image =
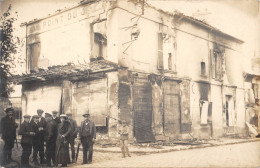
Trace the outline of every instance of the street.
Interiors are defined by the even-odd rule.
[[[198,149],[179,151],[172,152],[139,156],[134,156],[130,158],[123,158],[115,160],[109,161],[97,162],[94,157],[94,162],[90,165],[83,165],[80,167],[260,167],[260,141],[257,142],[253,142],[221,146],[204,148]]]
[[[122,158],[120,153],[112,152],[94,152],[93,157],[93,161],[91,165],[81,165],[82,161],[82,150],[79,154],[78,160],[76,164],[69,164],[68,167],[260,167],[260,140],[255,142],[249,142],[236,144],[202,148],[197,149],[183,150],[171,152],[152,154],[146,154],[148,155],[132,153],[130,157]],[[19,162],[21,154],[21,148],[19,143],[19,148],[14,147],[12,156],[15,161]],[[6,167],[17,167],[16,163],[11,164]],[[2,149],[4,143],[1,143],[1,148]],[[2,150],[1,150],[0,155],[2,154]]]

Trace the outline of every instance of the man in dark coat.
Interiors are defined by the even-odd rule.
[[[31,120],[30,124],[32,128],[32,130],[35,134],[35,135],[32,140],[33,152],[33,161],[35,165],[39,165],[37,157],[38,153],[38,151],[41,159],[42,160],[43,160],[43,156],[41,154],[39,150],[40,148],[40,140],[41,136],[40,138],[39,123],[39,117],[38,115],[34,115]]]
[[[40,164],[44,164],[45,163],[44,154],[44,140],[46,125],[46,121],[44,117],[42,117],[42,115],[44,111],[42,109],[38,109],[37,112],[37,113],[39,117],[39,125],[38,123],[39,127],[39,147],[38,145],[39,149],[38,147],[40,158]]]
[[[56,123],[53,119],[50,113],[45,113],[45,118],[47,122],[46,129],[46,158],[47,166],[51,167],[51,159],[54,165],[55,163],[55,152],[56,142],[58,131],[58,127]]]
[[[24,122],[21,124],[19,132],[19,135],[22,135],[21,142],[22,149],[21,164],[22,167],[31,167],[29,163],[29,159],[32,149],[32,143],[33,137],[35,134],[32,130],[32,128],[30,122],[30,115],[24,115]]]
[[[30,123],[32,127],[33,131],[35,134],[35,136],[33,138],[33,158],[34,164],[39,165],[37,157],[39,152],[40,159],[40,163],[43,164],[44,164],[44,138],[46,123],[45,118],[42,117],[43,110],[39,109],[38,108],[37,113],[39,115],[34,115],[33,118]]]
[[[57,116],[58,112],[56,111],[52,111],[53,120],[58,124],[62,122],[61,121],[59,117]]]
[[[92,162],[93,150],[93,145],[95,141],[96,137],[96,128],[94,122],[89,119],[90,115],[88,111],[82,116],[86,118],[85,119],[81,124],[81,125],[80,129],[79,134],[81,141],[81,143],[83,147],[83,163],[81,164],[90,164]],[[87,154],[89,151],[89,155]]]
[[[15,120],[13,116],[14,111],[13,108],[8,108],[4,111],[6,112],[6,116],[1,119],[1,125],[2,139],[4,140],[3,157],[3,163],[6,164],[12,160],[11,156],[12,154],[12,149],[14,146],[14,142],[16,138],[16,129],[18,126],[19,125],[15,123]]]
[[[77,125],[76,121],[72,119],[72,113],[67,113],[68,120],[71,126],[71,130],[68,136],[68,141],[71,148],[72,160],[73,163],[75,163],[75,139],[77,136]]]

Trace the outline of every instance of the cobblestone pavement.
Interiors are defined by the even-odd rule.
[[[68,167],[260,167],[260,140],[255,142],[250,142],[238,144],[219,146],[188,150],[184,150],[164,153],[143,155],[145,154],[131,153],[132,157],[122,158],[120,153],[116,152],[99,152],[95,151],[93,157],[93,161],[91,165],[81,165],[82,161],[82,151],[80,151],[77,163],[73,164],[69,164]],[[21,154],[21,148],[20,143],[17,150],[16,145],[13,149],[13,159],[18,162],[14,162],[5,167],[17,167]],[[3,143],[4,142],[0,141],[0,157],[1,159],[2,151]]]
[[[81,167],[244,167],[260,167],[260,142],[258,141],[256,142],[252,142],[237,144],[220,146],[197,149],[170,152],[166,153],[153,154],[140,156],[134,156],[130,158],[122,158],[117,160],[102,162],[94,162],[93,164],[86,166]]]

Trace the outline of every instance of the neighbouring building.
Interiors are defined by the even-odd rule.
[[[219,30],[202,21],[178,12],[169,13],[135,0],[121,1],[103,1],[86,1],[70,9],[63,10],[44,18],[31,21],[22,25],[26,27],[26,47],[27,73],[13,78],[14,82],[22,84],[22,113],[34,115],[39,107],[46,112],[57,110],[63,113],[72,112],[74,118],[79,124],[83,119],[82,114],[88,110],[96,124],[99,134],[112,138],[118,137],[118,120],[126,120],[132,129],[131,136],[138,142],[146,142],[164,139],[185,139],[193,137],[204,139],[212,137],[216,138],[228,135],[246,136],[246,129],[245,80],[240,60],[243,41]]]

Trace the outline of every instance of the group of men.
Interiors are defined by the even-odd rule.
[[[22,150],[21,163],[21,167],[31,167],[29,163],[29,158],[33,150],[32,158],[33,158],[34,165],[47,164],[48,167],[52,165],[51,160],[55,166],[55,151],[59,129],[61,124],[61,119],[57,116],[58,112],[56,111],[52,111],[52,114],[45,112],[45,119],[42,115],[44,111],[40,109],[37,110],[37,115],[29,116],[31,115],[24,115],[24,121],[21,125],[18,134],[22,136],[21,141]],[[80,137],[81,143],[83,147],[83,164],[87,164],[92,162],[93,149],[93,145],[96,138],[96,129],[95,125],[93,121],[89,120],[89,114],[88,112],[82,116],[86,119],[81,123],[80,128],[77,128],[77,124],[75,120],[72,119],[72,113],[67,114],[66,118],[69,123],[70,131],[65,138],[69,144],[71,149],[71,155],[72,163],[76,162],[75,161],[75,139],[78,133]],[[1,126],[2,138],[5,143],[3,151],[3,159],[4,165],[11,161],[12,149],[14,146],[14,142],[16,139],[16,129],[19,125],[15,123],[14,115],[14,111],[12,108],[8,108],[4,111],[6,112],[6,116],[1,119]],[[46,143],[46,147],[44,151],[44,143]],[[40,159],[40,164],[38,161],[38,154]]]

